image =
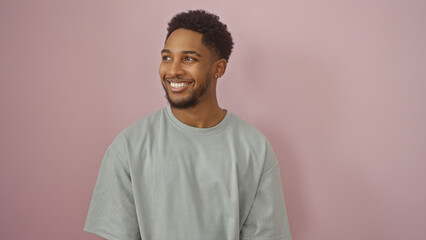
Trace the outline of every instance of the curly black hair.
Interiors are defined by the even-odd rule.
[[[220,57],[218,58],[223,58],[228,61],[234,45],[231,34],[227,29],[226,25],[219,21],[219,17],[217,15],[207,12],[203,10],[190,10],[186,12],[179,13],[172,18],[168,24],[166,42],[172,32],[180,28],[191,30],[202,34],[202,43],[206,46],[212,49]]]

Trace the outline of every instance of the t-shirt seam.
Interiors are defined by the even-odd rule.
[[[127,156],[123,156],[125,163],[126,161],[127,166],[126,166],[128,170],[129,174],[130,177],[130,167],[131,169],[130,162],[130,158],[129,158],[127,142],[126,138],[122,135],[121,136],[122,145],[123,149],[125,149],[124,155],[125,155]]]
[[[200,136],[204,136],[218,134],[226,129],[229,125],[229,123],[225,123],[226,125],[222,127],[222,129],[217,130],[210,133],[208,132],[197,132],[186,129],[183,128],[176,123],[175,120],[176,120],[180,121],[177,119],[173,119],[173,118],[170,114],[167,108],[165,108],[166,114],[168,118],[169,121],[171,121],[172,125],[181,131],[185,133],[187,133]],[[229,116],[225,116],[225,118],[230,118],[232,117],[232,113],[231,112],[227,112],[227,114],[231,114]],[[229,119],[225,120],[228,122],[231,120]],[[224,121],[225,119],[221,120]],[[221,124],[222,122],[218,123]],[[199,129],[202,130],[202,128]],[[196,130],[198,129],[193,129]],[[183,122],[182,124],[184,124]],[[216,126],[218,126],[217,124]]]
[[[105,235],[107,235],[107,237],[112,237],[116,239],[125,240],[136,240],[133,238],[126,238],[119,236],[116,235],[109,232],[104,229],[96,228],[85,228],[84,230],[87,232],[94,233],[98,235],[100,234]],[[139,239],[141,239],[140,236]]]
[[[124,162],[120,156],[119,157],[115,150],[111,147],[110,146],[109,150],[115,157],[118,161],[119,161],[124,165],[126,165],[125,160]],[[128,172],[129,170],[128,166],[125,166],[127,170]]]
[[[278,161],[275,161],[273,165],[263,173],[262,172],[261,178],[274,168],[277,164],[278,166]]]
[[[259,188],[260,187],[263,176],[269,172],[278,162],[276,160],[275,162],[269,169],[262,173],[259,179],[259,182],[256,188],[255,194],[252,202],[250,206],[250,210],[247,215],[244,221],[244,223],[246,222],[249,217],[251,213],[253,206],[258,194]]]
[[[109,148],[112,153],[118,160],[119,161],[123,164],[126,169],[126,173],[127,171],[130,177],[130,164],[129,157],[127,156],[122,156],[122,155],[117,153],[117,152],[114,148],[112,144]],[[126,145],[126,138],[122,135],[120,134],[117,139],[121,140],[120,141],[120,144],[119,142],[121,148],[127,149],[127,147],[122,145]]]
[[[282,237],[270,238],[256,238],[246,237],[242,237],[243,240],[245,239],[246,240],[274,240],[287,239],[291,239],[291,236],[280,236]]]

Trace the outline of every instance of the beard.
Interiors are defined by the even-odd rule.
[[[188,89],[190,92],[189,96],[188,96],[184,98],[177,99],[173,99],[171,98],[167,89],[162,83],[162,85],[166,95],[165,96],[168,101],[169,105],[173,108],[182,109],[187,109],[191,107],[196,106],[199,102],[200,98],[204,95],[210,87],[212,79],[211,74],[207,74],[205,78],[204,84],[200,85],[201,86],[197,89]],[[163,81],[166,82],[168,81]]]

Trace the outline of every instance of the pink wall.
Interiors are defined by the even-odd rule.
[[[82,230],[100,162],[107,146],[121,129],[142,117],[166,105],[157,71],[167,22],[174,13],[191,8],[203,8],[219,14],[233,33],[236,44],[226,75],[220,80],[218,90],[221,105],[244,118],[264,132],[270,139],[279,158],[292,232],[295,240],[426,239],[426,64],[426,1],[239,1],[161,1],[157,2],[96,0],[62,1],[32,1],[0,0],[0,105],[1,109],[0,140],[0,239],[11,240],[31,239],[49,240],[100,239]]]

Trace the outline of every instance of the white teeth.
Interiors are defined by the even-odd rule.
[[[171,82],[170,85],[174,88],[180,88],[185,86],[189,84],[187,83],[179,83]]]

